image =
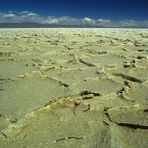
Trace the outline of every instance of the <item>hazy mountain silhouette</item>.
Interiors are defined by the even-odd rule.
[[[99,28],[109,28],[107,27],[101,26],[96,26],[80,25],[68,25],[52,24],[45,24],[33,22],[24,22],[22,23],[0,23],[0,28],[96,28],[94,27]],[[144,27],[131,26],[129,27],[109,27],[110,28],[142,28]]]

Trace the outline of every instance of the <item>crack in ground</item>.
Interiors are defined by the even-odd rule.
[[[81,59],[79,59],[80,62],[88,66],[93,67],[98,67],[93,63],[92,63],[85,61]]]
[[[99,92],[93,92],[88,90],[84,90],[82,91],[81,91],[79,95],[83,97],[82,99],[90,99],[94,97],[99,96],[99,97],[103,95]]]
[[[120,123],[112,121],[112,118],[111,120],[110,116],[107,111],[108,111],[108,109],[111,109],[110,108],[106,109],[104,109],[104,112],[106,116],[109,121],[118,125],[119,126],[125,127],[133,129],[139,129],[137,128],[142,129],[143,129],[147,130],[148,128],[148,126],[146,125],[133,124],[127,123]],[[108,126],[110,124],[108,122],[104,121],[102,122]],[[146,111],[147,113],[147,110]]]
[[[1,134],[6,138],[8,138],[8,136],[4,133],[1,131]]]
[[[143,81],[142,80],[128,75],[124,73],[117,73],[113,74],[116,76],[120,76],[124,79],[129,80],[133,82],[135,82],[142,83]]]
[[[126,127],[134,129],[140,128],[138,129],[148,129],[148,126],[145,126],[136,124],[122,123],[121,123],[113,122],[120,126]]]
[[[71,136],[67,137],[66,137],[55,140],[55,142],[60,142],[61,141],[73,139],[77,140],[81,140],[85,138],[84,137],[80,137]]]

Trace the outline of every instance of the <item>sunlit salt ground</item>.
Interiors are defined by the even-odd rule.
[[[0,29],[0,147],[3,148],[68,148],[133,148],[146,148],[148,145],[148,56],[148,29]]]

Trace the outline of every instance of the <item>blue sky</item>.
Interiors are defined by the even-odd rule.
[[[32,19],[30,14],[28,18],[27,17],[27,16],[24,17],[24,14],[22,12],[28,11],[28,13],[32,13],[36,14],[36,16],[34,15],[38,21],[43,21],[47,22],[47,19],[51,20],[51,17],[55,19],[56,18],[57,19],[69,16],[70,18],[77,19],[76,21],[82,21],[82,19],[86,18],[90,18],[93,23],[93,20],[97,21],[99,19],[105,20],[109,20],[113,22],[117,22],[125,20],[131,21],[135,21],[141,24],[142,24],[143,21],[148,21],[148,0],[0,0],[0,22],[16,20],[19,21],[19,17],[23,17],[22,16],[28,20],[31,19],[32,21],[35,20],[35,19],[32,14]],[[71,21],[75,21],[73,20],[68,20]],[[13,14],[15,15],[11,15],[11,13]],[[85,19],[89,21],[91,20]],[[24,19],[20,18],[22,19],[20,21]],[[17,18],[14,17],[16,16]]]
[[[117,20],[124,19],[144,20],[148,19],[148,0],[0,0],[0,10],[3,11],[22,11],[26,10],[35,12],[40,14],[44,16],[69,16],[81,18],[84,17],[101,18],[105,18]]]

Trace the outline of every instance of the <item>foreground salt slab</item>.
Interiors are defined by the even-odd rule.
[[[0,121],[0,147],[5,148],[28,147],[32,148],[39,147],[76,148],[74,147],[87,148],[102,148],[106,147],[111,148],[123,147],[144,148],[148,146],[148,78],[148,29],[70,29],[1,29],[0,32]]]

